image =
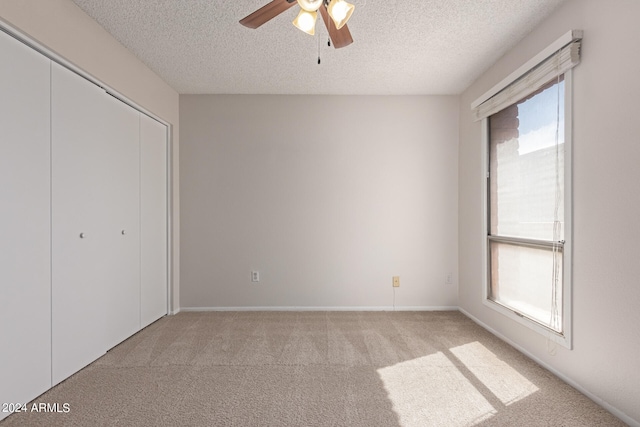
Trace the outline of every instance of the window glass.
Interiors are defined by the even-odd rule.
[[[515,312],[557,332],[562,333],[562,309],[564,214],[564,146],[564,81],[560,77],[526,98],[489,117],[489,265],[490,274],[489,298]]]
[[[537,239],[550,241],[554,240],[554,219],[558,219],[560,223],[555,225],[560,234],[556,240],[563,240],[564,212],[564,81],[549,85],[528,98],[490,117],[490,223],[490,231],[491,235]]]
[[[554,268],[554,262],[561,255],[551,249],[498,242],[490,242],[491,262],[492,262],[491,289],[492,299],[520,313],[545,326],[560,332],[561,326],[559,321],[561,317],[562,297],[561,293],[554,295],[555,290],[552,284],[552,272]],[[558,267],[558,275],[562,278],[562,262]]]

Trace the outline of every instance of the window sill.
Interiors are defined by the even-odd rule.
[[[566,335],[558,333],[542,325],[537,322],[519,314],[511,310],[506,307],[487,298],[483,298],[483,305],[497,312],[537,333],[554,342],[570,350],[572,349],[572,343],[570,337]]]

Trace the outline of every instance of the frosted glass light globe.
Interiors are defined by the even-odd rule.
[[[297,0],[297,2],[303,10],[305,10],[309,12],[314,12],[318,10],[323,3],[324,0]]]
[[[315,34],[315,25],[317,18],[317,12],[310,12],[303,10],[301,10],[296,18],[292,24],[302,31],[308,34],[313,35]]]
[[[335,24],[337,29],[342,28],[347,22],[350,18],[355,8],[353,5],[343,0],[331,0],[328,7],[328,12]]]

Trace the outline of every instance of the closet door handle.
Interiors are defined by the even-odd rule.
[[[87,236],[86,235],[84,232],[81,232],[79,235],[80,238],[83,239]]]
[[[125,235],[126,234],[126,230],[123,229],[121,232],[122,235]]]

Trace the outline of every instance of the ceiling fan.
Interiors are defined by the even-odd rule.
[[[315,34],[315,26],[318,9],[328,30],[329,36],[335,48],[341,48],[350,44],[354,41],[346,24],[355,7],[343,0],[274,0],[247,16],[239,21],[244,26],[255,29],[287,10],[297,3],[301,9],[293,24],[304,32],[313,35]]]

